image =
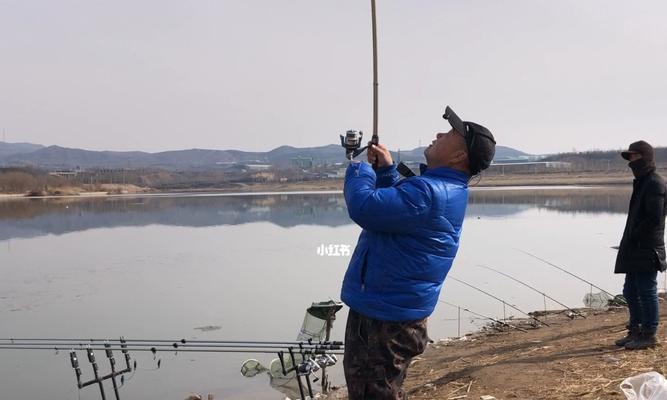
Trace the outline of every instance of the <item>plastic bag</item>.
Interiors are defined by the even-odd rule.
[[[609,308],[609,303],[614,297],[604,292],[600,292],[598,293],[586,293],[583,299],[584,306],[597,310],[605,310]]]
[[[653,371],[651,372],[643,373],[626,379],[621,383],[620,388],[628,400],[667,400],[667,381],[664,376],[657,372]]]

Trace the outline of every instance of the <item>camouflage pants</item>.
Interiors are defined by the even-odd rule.
[[[424,351],[429,340],[427,333],[427,319],[404,322],[385,322],[366,317],[350,309],[347,322],[345,337],[344,371],[347,384],[349,400],[373,399],[402,400],[407,399],[407,395],[402,387],[411,359]]]

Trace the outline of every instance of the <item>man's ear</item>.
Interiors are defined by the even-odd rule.
[[[468,159],[468,155],[467,151],[463,150],[458,150],[454,155],[452,160],[454,164],[463,164],[463,163],[467,164]]]

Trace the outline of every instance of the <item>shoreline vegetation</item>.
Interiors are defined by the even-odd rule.
[[[23,190],[8,190],[0,191],[0,199],[25,198],[76,197],[93,197],[113,195],[188,193],[235,193],[274,192],[341,191],[343,187],[343,179],[331,179],[285,182],[222,182],[214,184],[191,187],[180,185],[176,187],[160,187],[160,188],[118,183],[94,184],[72,184],[64,180],[54,179],[41,185],[41,189]],[[530,187],[539,186],[545,187],[554,186],[600,186],[631,185],[633,178],[630,171],[618,171],[604,172],[594,171],[592,172],[567,172],[524,174],[482,175],[471,180],[470,185],[473,188]],[[664,174],[665,170],[658,171]],[[18,188],[23,185],[14,185]]]
[[[233,155],[207,150],[196,150],[169,152],[156,159],[154,154],[143,154],[150,159],[119,159],[119,154],[52,147],[42,149],[45,153],[20,162],[6,163],[0,169],[0,197],[92,196],[153,193],[158,194],[191,192],[226,193],[321,191],[342,190],[346,164],[340,161],[340,148],[335,144],[319,148],[298,149],[285,146],[268,153],[252,153],[252,157],[236,150]],[[533,156],[500,146],[501,150],[497,160],[479,177],[474,177],[469,184],[473,187],[534,186],[603,186],[632,184],[633,177],[624,159],[619,156],[619,150],[596,150],[555,154],[547,156]],[[423,148],[395,155],[414,171],[418,170],[418,163],[423,161]],[[655,147],[656,160],[667,160],[667,147]],[[658,172],[664,176],[667,171],[667,161],[658,162]],[[122,153],[128,157],[134,155]]]

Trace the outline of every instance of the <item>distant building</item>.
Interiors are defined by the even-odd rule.
[[[270,164],[248,163],[239,163],[233,162],[235,163],[227,163],[223,164],[219,163],[218,165],[223,165],[225,171],[239,173],[253,172],[258,171],[262,171],[270,169],[273,166]]]
[[[291,158],[291,165],[294,167],[302,169],[312,169],[313,167],[313,158],[308,158],[299,157],[295,158]]]
[[[245,164],[245,165],[249,171],[260,171],[269,169],[273,166],[270,164]]]
[[[516,162],[494,163],[489,167],[488,172],[490,173],[494,173],[503,175],[507,173],[535,173],[550,172],[567,171],[572,168],[572,164],[568,162],[546,161],[539,161],[535,162]]]
[[[48,173],[48,174],[52,176],[56,176],[68,178],[72,178],[77,176],[78,175],[80,171],[74,170],[55,170],[57,171],[52,171]]]

